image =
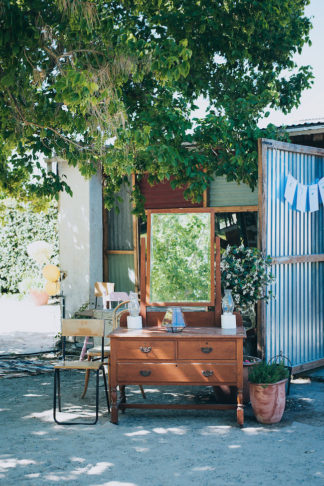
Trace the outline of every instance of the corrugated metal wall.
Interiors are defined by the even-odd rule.
[[[134,259],[133,255],[121,255],[111,254],[108,258],[109,277],[109,281],[115,282],[115,291],[123,291],[128,293],[130,291],[134,291],[135,285]]]
[[[248,185],[244,184],[238,184],[235,182],[227,182],[225,177],[214,177],[209,189],[208,198],[208,207],[215,207],[238,206],[251,206],[258,205],[258,190],[252,191]]]
[[[114,209],[108,212],[108,246],[109,250],[133,250],[133,235],[132,212],[131,214],[132,207],[130,199],[131,192],[131,188],[128,184],[124,183],[120,191],[117,196],[123,200],[117,204],[119,211]]]
[[[134,250],[133,235],[133,220],[131,198],[131,186],[126,183],[124,183],[118,195],[122,200],[118,204],[119,211],[114,209],[108,212],[108,227],[107,236],[105,244],[106,249],[104,258],[108,259],[108,274],[107,281],[115,283],[115,291],[126,291],[124,292],[134,291],[135,287],[134,255],[125,253],[125,254],[108,253],[111,251],[129,251]]]
[[[265,252],[278,261],[272,266],[276,281],[271,287],[275,297],[265,307],[264,317],[265,345],[265,356],[267,360],[281,352],[290,359],[294,367],[301,366],[324,358],[324,263],[322,259],[324,252],[323,230],[324,226],[324,207],[320,202],[320,211],[302,213],[290,206],[284,198],[286,178],[289,173],[301,183],[308,185],[324,176],[324,150],[316,149],[306,147],[302,149],[298,146],[271,141],[263,141],[262,151],[263,155],[263,189],[265,196],[263,207],[263,225]],[[285,259],[293,260],[289,263],[285,263]]]

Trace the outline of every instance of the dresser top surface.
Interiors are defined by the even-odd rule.
[[[181,332],[176,333],[168,332],[163,328],[155,326],[146,328],[138,329],[116,328],[110,335],[111,338],[152,338],[179,339],[194,338],[198,339],[200,338],[204,339],[209,338],[246,338],[246,333],[244,327],[238,327],[234,329],[224,329],[217,327],[187,327]]]

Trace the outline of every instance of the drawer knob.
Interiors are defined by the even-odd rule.
[[[206,354],[211,353],[213,349],[212,347],[201,347],[201,351]]]
[[[150,376],[151,375],[151,371],[149,370],[140,370],[140,375],[144,377]]]
[[[152,349],[151,346],[140,346],[140,350],[144,353],[149,353],[151,350]]]
[[[211,370],[203,370],[202,372],[203,376],[208,377],[212,376],[214,372]]]

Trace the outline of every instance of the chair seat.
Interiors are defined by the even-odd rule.
[[[101,346],[94,346],[87,351],[87,355],[90,357],[97,356],[101,356],[102,349]],[[106,357],[110,356],[110,346],[104,346],[104,357]]]
[[[60,363],[56,363],[54,366],[55,369],[74,369],[97,370],[101,367],[103,363],[100,361],[63,361]]]

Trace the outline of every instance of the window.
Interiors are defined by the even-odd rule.
[[[228,212],[224,213],[215,213],[215,234],[221,238],[221,247],[225,249],[227,245],[235,245],[239,246],[242,242],[244,246],[251,247],[257,247],[257,212],[241,212],[231,213]]]

